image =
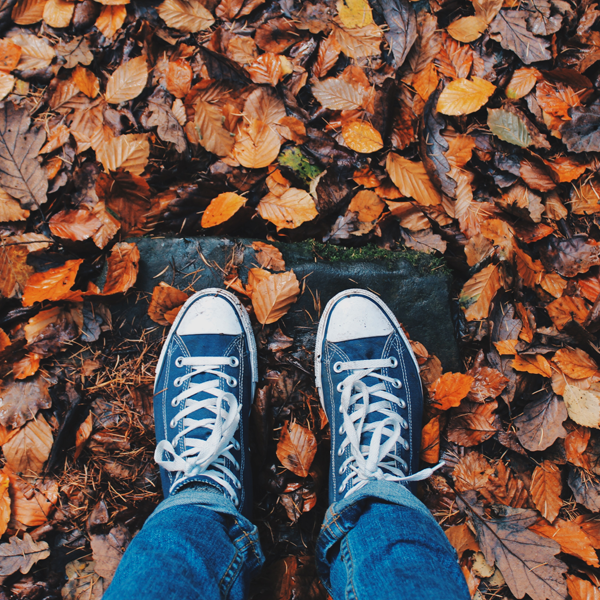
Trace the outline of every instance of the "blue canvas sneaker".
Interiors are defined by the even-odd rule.
[[[406,337],[393,313],[375,294],[359,289],[349,289],[335,296],[327,305],[319,323],[315,352],[315,375],[321,401],[330,423],[331,433],[330,485],[329,497],[330,503],[343,499],[371,481],[384,480],[405,484],[427,478],[437,467],[417,472],[419,460],[423,396],[417,360]]]
[[[160,467],[164,496],[168,497],[189,483],[198,482],[216,488],[227,496],[245,515],[249,514],[252,503],[248,443],[248,421],[258,376],[256,347],[250,320],[245,309],[232,293],[212,287],[196,293],[184,304],[172,326],[158,361],[154,392],[154,410],[157,445],[154,458]]]

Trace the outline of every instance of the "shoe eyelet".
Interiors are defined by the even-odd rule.
[[[178,367],[182,367],[183,365],[183,357],[178,357],[175,362],[175,365]]]
[[[334,372],[339,373],[342,371],[342,363],[339,361],[335,363],[333,367]]]
[[[345,385],[344,387],[343,382],[340,382],[337,386],[337,388],[336,388],[338,392],[343,392]]]
[[[401,399],[399,401],[399,405],[401,409],[405,409],[407,405],[405,401]]]
[[[233,449],[237,451],[239,451],[241,447],[239,442],[238,442],[234,440],[233,445]]]
[[[343,449],[340,447],[337,452],[338,456],[342,456],[344,453]]]
[[[343,413],[343,408],[340,404],[339,411],[341,413]]]
[[[238,481],[235,482],[235,486],[237,489],[241,489],[242,488],[242,484]]]
[[[169,426],[171,428],[175,428],[177,424],[174,418],[170,421]]]
[[[344,426],[342,426],[344,425],[340,426],[339,430],[339,434],[342,435],[343,435],[344,431]]]
[[[236,498],[234,498],[233,501],[235,506],[238,507],[239,505],[239,500]]]
[[[180,387],[182,384],[181,378],[176,378],[174,381],[174,386],[176,387]]]
[[[229,360],[229,365],[232,367],[238,367],[239,365],[239,361],[237,357],[232,356]]]
[[[171,402],[171,406],[173,407],[177,407],[179,405],[180,401],[178,397],[175,397]]]
[[[343,485],[339,487],[338,491],[339,493],[343,493],[345,491],[346,487],[346,486],[344,483]]]
[[[346,468],[345,467],[341,467],[338,472],[340,474],[338,475],[342,475],[345,474],[346,470]]]
[[[406,421],[406,420],[401,417],[400,420],[400,424],[403,429],[408,429],[408,425]]]
[[[396,368],[398,365],[398,361],[395,357],[391,357],[390,360],[391,366],[390,364],[391,368]]]
[[[405,439],[402,444],[403,447],[405,451],[408,451],[410,449],[410,445],[409,444]]]
[[[235,377],[230,377],[229,379],[228,377],[227,383],[229,386],[230,387],[236,387],[238,383],[237,379],[233,378]]]
[[[394,379],[392,382],[392,386],[397,389],[400,389],[402,386],[402,384],[400,380],[398,379]]]

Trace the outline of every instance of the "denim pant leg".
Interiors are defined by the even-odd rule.
[[[220,493],[206,488],[187,488],[162,502],[146,522],[141,531],[135,536],[124,555],[112,582],[102,600],[172,600],[215,599],[244,600],[247,595],[250,578],[262,565],[264,560],[259,543],[257,529],[235,509],[234,505]]]
[[[470,595],[455,552],[442,530],[426,507],[406,488],[396,483],[380,481],[370,483],[347,498],[332,505],[328,511],[317,544],[317,567],[324,585],[334,600],[350,599],[364,600],[405,600],[417,598],[421,600],[470,600]]]

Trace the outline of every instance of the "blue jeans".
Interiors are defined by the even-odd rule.
[[[316,559],[321,580],[333,599],[369,599],[470,600],[470,595],[454,550],[426,507],[402,485],[385,481],[370,483],[347,498],[329,507],[317,544]],[[220,599],[241,600],[246,599],[250,580],[264,562],[256,527],[240,514],[224,495],[208,487],[185,489],[162,502],[150,517],[127,549],[103,600],[163,600]]]

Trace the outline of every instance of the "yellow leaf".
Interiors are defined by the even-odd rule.
[[[318,215],[313,198],[306,191],[295,188],[290,188],[280,196],[270,193],[262,198],[257,208],[258,212],[262,218],[275,224],[278,230],[285,228],[289,228],[293,229],[305,222],[313,219]]]
[[[225,222],[231,218],[241,207],[245,205],[247,199],[233,192],[225,192],[213,199],[208,207],[203,214],[201,223],[202,227],[207,228],[215,226]]]
[[[282,273],[272,274],[267,278],[263,278],[254,283],[252,294],[252,303],[258,321],[262,324],[268,324],[273,323],[286,314],[291,306],[296,300],[300,292],[299,285],[296,276],[293,271]]]
[[[112,38],[121,27],[127,15],[127,9],[123,6],[104,6],[96,21],[95,25],[102,34],[108,39]]]
[[[278,156],[281,144],[279,135],[267,124],[259,120],[252,120],[247,128],[240,130],[236,138],[233,154],[242,166],[249,168],[262,168],[271,164]]]
[[[483,18],[476,16],[467,16],[459,19],[450,24],[447,28],[448,34],[458,41],[466,43],[469,43],[478,39],[487,28],[487,23]]]
[[[168,26],[178,30],[190,33],[194,33],[208,29],[213,25],[214,19],[211,13],[203,6],[199,0],[165,0],[158,8],[158,13]]]
[[[99,94],[99,82],[97,77],[91,71],[80,65],[78,65],[73,72],[72,77],[74,82],[82,93],[93,99]]]
[[[373,23],[372,12],[368,2],[365,0],[338,0],[337,4],[337,8],[340,19],[344,27],[352,29],[352,28],[363,27]]]
[[[52,430],[42,415],[38,414],[35,419],[23,426],[15,436],[2,447],[4,455],[8,464],[13,471],[30,476],[41,473],[43,466],[49,455],[53,441]]]
[[[517,355],[512,362],[512,368],[518,371],[541,375],[550,378],[552,377],[552,369],[550,364],[546,358],[540,354],[535,355]]]
[[[497,265],[490,264],[476,274],[466,282],[461,292],[459,300],[461,307],[465,312],[465,318],[469,321],[485,319],[488,316],[490,305],[496,293],[501,288],[501,282],[500,273]]]
[[[411,197],[424,206],[436,205],[441,203],[441,197],[439,193],[433,185],[429,178],[422,162],[413,162],[392,152],[388,155],[386,163],[386,169],[392,181],[405,196]]]
[[[478,77],[474,77],[471,81],[467,79],[457,79],[448,84],[444,89],[440,95],[437,106],[438,112],[447,115],[460,115],[469,114],[475,112],[485,105],[487,101],[497,87],[487,81]]]
[[[110,77],[107,83],[105,98],[108,103],[117,104],[134,99],[142,92],[146,84],[148,76],[148,70],[145,57],[142,56],[132,59],[118,67]]]
[[[349,211],[357,213],[359,221],[364,222],[371,222],[378,219],[386,205],[375,192],[367,190],[360,190],[353,198],[348,207]]]
[[[97,158],[102,164],[106,172],[115,171],[120,168],[135,175],[141,175],[145,168],[148,162],[150,147],[146,134],[129,134],[114,138],[100,146],[96,153]]]
[[[347,146],[353,150],[360,153],[371,153],[380,150],[383,146],[383,141],[379,132],[369,123],[365,121],[356,120],[345,123],[342,129],[342,135]]]
[[[43,17],[44,22],[51,27],[56,28],[65,28],[70,24],[75,8],[75,3],[62,0],[47,0],[44,8]]]

